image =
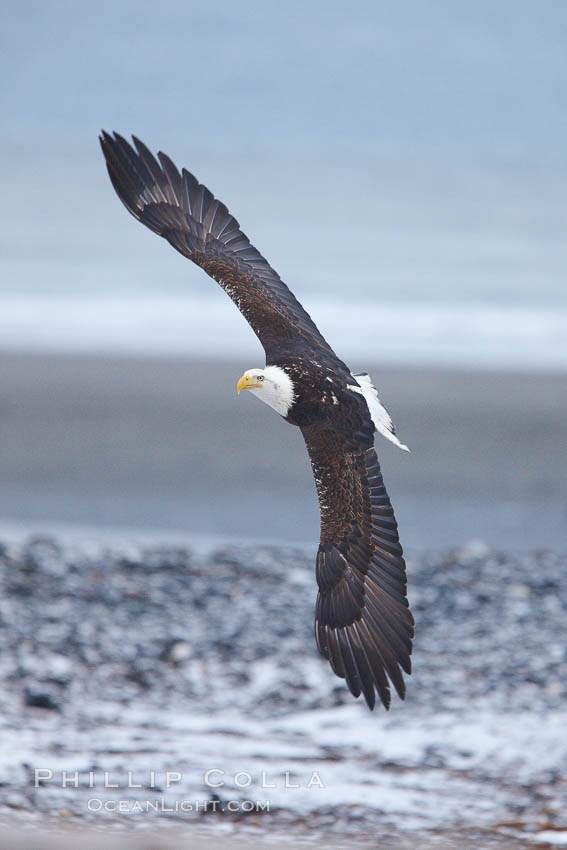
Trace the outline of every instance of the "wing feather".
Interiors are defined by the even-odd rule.
[[[134,147],[118,133],[111,135],[103,131],[100,140],[110,178],[116,192],[130,213],[150,229],[165,238],[178,251],[204,269],[229,295],[251,325],[266,351],[267,361],[271,362],[284,345],[293,345],[300,337],[304,351],[323,350],[339,364],[340,362],[309,316],[279,276],[241,230],[237,221],[220,201],[185,168],[180,172],[169,157],[160,151],[156,158],[137,137],[133,137]]]
[[[350,690],[356,697],[362,693],[370,708],[375,707],[376,693],[386,708],[390,705],[390,680],[401,699],[405,698],[405,685],[402,672],[410,673],[413,630],[413,618],[408,606],[405,564],[392,508],[385,488],[374,448],[334,429],[328,424],[302,427],[315,478],[321,510],[321,537],[317,560],[316,574],[319,587],[316,609],[315,633],[318,646],[336,674],[345,679]]]

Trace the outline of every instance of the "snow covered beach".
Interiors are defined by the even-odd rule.
[[[513,557],[477,544],[409,560],[410,596],[417,620],[416,648],[406,704],[395,701],[390,713],[371,713],[354,700],[317,655],[311,630],[315,589],[311,551],[264,546],[225,546],[194,554],[189,547],[123,543],[65,543],[44,536],[2,546],[1,667],[2,765],[0,803],[5,825],[16,816],[32,825],[34,817],[83,823],[146,827],[160,817],[197,828],[244,828],[285,834],[292,826],[301,834],[345,840],[382,836],[384,843],[442,837],[483,836],[484,846],[536,846],[543,832],[567,827],[565,683],[567,679],[565,559],[548,552]]]

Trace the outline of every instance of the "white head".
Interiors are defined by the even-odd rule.
[[[237,388],[238,394],[242,390],[249,390],[261,400],[277,411],[281,415],[285,417],[294,401],[295,395],[293,383],[291,379],[283,369],[277,366],[268,366],[264,369],[255,368],[246,371],[238,381]]]

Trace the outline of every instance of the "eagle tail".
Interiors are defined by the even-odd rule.
[[[410,452],[408,446],[402,443],[396,435],[396,430],[388,410],[382,403],[370,376],[365,372],[363,373],[353,373],[352,377],[356,380],[362,394],[367,404],[374,426],[379,433],[403,451]]]

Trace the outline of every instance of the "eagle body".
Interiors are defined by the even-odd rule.
[[[100,140],[110,179],[121,201],[135,218],[168,241],[174,248],[199,266],[224,289],[250,324],[265,350],[266,368],[249,369],[239,380],[236,389],[249,391],[302,431],[313,471],[321,516],[320,541],[316,561],[317,597],[315,615],[316,643],[338,677],[344,678],[355,698],[363,694],[369,708],[374,708],[377,695],[387,709],[391,702],[390,683],[402,699],[406,696],[403,672],[410,673],[414,621],[407,601],[405,564],[393,510],[383,480],[373,443],[376,431],[403,450],[409,451],[396,437],[392,421],[367,373],[353,374],[328,344],[308,314],[268,262],[251,243],[225,205],[185,169],[179,170],[162,151],[156,157],[134,136],[133,146],[118,134],[102,133]]]
[[[289,360],[275,364],[290,377],[293,387],[294,399],[285,418],[289,423],[302,428],[327,422],[339,428],[342,418],[348,420],[351,414],[356,414],[361,408],[360,402],[356,399],[351,398],[347,390],[347,381],[320,364],[301,358]]]

